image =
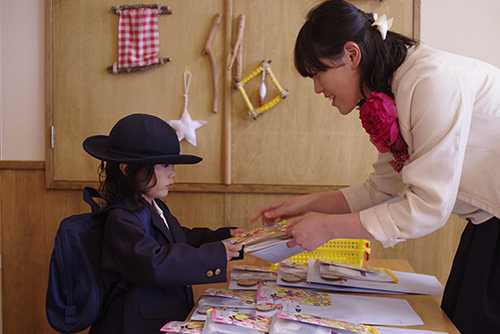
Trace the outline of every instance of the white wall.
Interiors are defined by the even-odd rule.
[[[40,161],[45,160],[44,103],[44,12],[45,0],[0,0],[0,95],[1,99],[0,110],[0,160],[19,160]],[[484,60],[500,67],[500,45],[497,34],[500,30],[500,0],[482,0],[478,1],[462,0],[421,0],[421,40],[432,47]]]
[[[500,67],[500,45],[499,41],[500,25],[500,1],[496,0],[421,0],[421,39],[429,46],[451,52],[479,59]]]
[[[0,160],[45,160],[44,103],[44,31],[45,0],[0,0],[0,81],[1,93],[0,116]]]

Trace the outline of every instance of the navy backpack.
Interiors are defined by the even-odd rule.
[[[79,332],[89,327],[103,315],[113,298],[129,289],[129,284],[121,281],[116,287],[105,287],[100,274],[101,254],[105,220],[108,212],[99,212],[99,206],[92,197],[101,197],[95,189],[86,187],[83,193],[83,200],[90,205],[93,212],[70,216],[62,220],[56,234],[54,248],[51,256],[49,278],[46,300],[46,313],[48,321],[52,328],[61,333],[72,333]],[[139,213],[135,213],[144,224],[149,235],[153,236],[153,230],[150,222],[151,218],[149,211],[145,209]],[[106,291],[110,291],[109,295],[106,295]]]

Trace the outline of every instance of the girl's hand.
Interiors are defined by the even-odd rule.
[[[248,231],[243,229],[237,228],[234,228],[230,229],[231,238],[232,237],[238,237],[245,233],[249,232]]]
[[[239,252],[242,248],[242,245],[240,244],[232,244],[234,245],[223,243],[226,249],[227,261],[231,260],[232,258],[239,257]]]

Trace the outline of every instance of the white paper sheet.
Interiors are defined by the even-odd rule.
[[[335,319],[358,323],[374,325],[402,326],[424,325],[421,319],[405,299],[399,299],[383,297],[360,296],[337,294],[330,294],[333,306],[330,308],[334,309],[332,315]]]
[[[280,266],[276,283],[279,286],[286,286],[304,289],[311,289],[325,291],[348,292],[368,293],[391,294],[402,294],[402,292],[388,291],[372,289],[354,287],[346,286],[341,286],[318,283],[304,281],[295,283],[284,282],[281,278],[285,273],[282,271]]]
[[[448,334],[450,333],[442,332],[430,331],[426,330],[408,329],[401,328],[385,327],[374,326],[380,333],[381,334]]]
[[[323,307],[289,303],[283,303],[284,310],[325,317],[350,322],[372,325],[399,326],[410,326],[423,325],[423,322],[410,305],[405,299],[400,299],[383,297],[361,296],[338,294],[329,294],[332,302],[332,307]],[[270,312],[261,312],[257,311],[257,314],[269,316],[277,312],[277,310]]]
[[[273,246],[254,252],[248,254],[265,260],[272,263],[277,263],[305,251],[306,250],[300,247],[301,246],[296,246],[292,248],[288,248],[287,244],[288,240],[284,240],[284,241]]]
[[[327,281],[321,278],[320,272],[317,262],[313,259],[309,259],[308,265],[307,282],[326,284],[337,286],[344,286],[369,289],[375,290],[390,291],[406,293],[424,294],[433,295],[442,295],[444,290],[443,285],[439,282],[435,276],[397,271],[392,271],[400,281],[397,283],[374,282],[351,279],[342,282],[338,281]]]

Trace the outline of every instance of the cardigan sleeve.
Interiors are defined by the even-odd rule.
[[[431,233],[444,225],[452,211],[457,198],[469,132],[473,105],[473,92],[466,79],[470,64],[455,62],[451,68],[446,59],[438,59],[424,55],[410,61],[404,65],[396,80],[396,103],[401,134],[409,146],[410,159],[399,175],[388,167],[388,161],[392,158],[390,154],[381,154],[378,161],[374,164],[374,172],[365,183],[343,191],[352,210],[359,211],[362,224],[385,248],[410,238],[415,238]],[[402,200],[395,203],[381,203],[397,195]]]

